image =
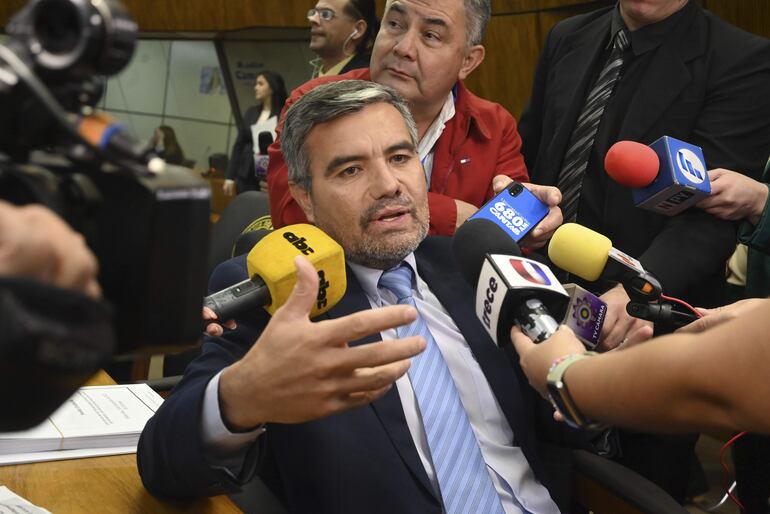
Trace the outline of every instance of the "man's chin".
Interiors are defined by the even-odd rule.
[[[411,99],[415,94],[415,87],[413,79],[407,79],[401,76],[394,76],[386,70],[382,70],[375,79],[374,75],[372,79],[379,84],[391,87],[400,93],[407,101],[411,101]]]

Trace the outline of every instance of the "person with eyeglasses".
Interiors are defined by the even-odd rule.
[[[418,151],[428,189],[431,235],[449,235],[495,194],[495,186],[505,177],[522,182],[542,201],[549,206],[549,213],[522,242],[523,246],[534,248],[542,247],[561,222],[560,196],[556,188],[531,184],[521,152],[521,142],[515,118],[502,106],[474,95],[463,82],[483,61],[486,52],[482,42],[491,14],[491,0],[388,0],[374,44],[369,68],[352,71],[336,77],[320,77],[294,89],[283,112],[303,95],[326,82],[349,79],[368,80],[393,87],[407,99],[418,130]],[[279,137],[269,150],[270,160],[267,176],[272,222],[276,227],[305,222],[307,218],[289,191],[288,171],[280,148],[281,126],[279,121]]]
[[[307,16],[311,29],[310,49],[319,57],[310,62],[313,69],[312,78],[338,75],[355,69],[368,67],[371,55],[371,47],[379,26],[379,22],[376,16],[376,8],[374,0],[319,0],[314,7],[308,10]]]

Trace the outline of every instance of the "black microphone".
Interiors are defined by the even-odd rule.
[[[273,134],[269,131],[263,131],[258,133],[258,144],[259,154],[263,155],[267,155],[269,146],[274,142]]]
[[[569,302],[569,296],[548,267],[533,260],[523,258],[517,244],[495,223],[486,219],[472,219],[460,226],[453,237],[452,246],[453,254],[461,272],[476,291],[475,310],[484,327],[498,346],[510,343],[510,330],[515,322],[526,335],[536,342],[540,342],[551,336],[558,329],[559,324],[550,313],[556,313],[557,320],[563,317]]]

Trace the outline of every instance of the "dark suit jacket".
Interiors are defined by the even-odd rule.
[[[619,133],[610,140],[596,140],[598,155],[604,156],[611,145],[618,140],[633,140],[648,144],[665,134],[701,146],[710,169],[722,167],[746,173],[757,179],[763,168],[770,143],[770,42],[729,25],[696,5],[689,5],[695,12],[656,49],[654,57],[626,111]],[[630,190],[608,179],[601,199],[584,195],[580,201],[603,205],[601,226],[591,227],[610,237],[616,247],[640,259],[644,266],[661,280],[665,292],[705,305],[717,303],[724,275],[724,263],[735,247],[735,226],[693,208],[678,216],[667,217],[634,207]],[[575,121],[585,99],[594,64],[607,41],[611,20],[611,9],[603,9],[560,22],[550,32],[537,67],[531,101],[521,118],[519,128],[523,141],[522,149],[533,183],[555,185]],[[601,168],[593,175],[604,174],[603,163],[597,163]]]
[[[250,108],[244,113],[242,123],[239,129],[237,137],[233,147],[226,174],[226,178],[230,180],[243,179],[249,179],[254,180],[254,172],[255,168],[254,159],[254,143],[251,128],[257,121],[261,113],[261,104]]]
[[[174,497],[209,495],[237,490],[239,484],[249,479],[257,466],[264,482],[286,502],[291,512],[378,513],[440,514],[441,507],[422,465],[406,423],[397,388],[393,388],[382,398],[365,407],[311,422],[287,425],[271,424],[246,455],[242,476],[236,477],[226,470],[208,465],[200,451],[200,425],[201,403],[207,383],[218,371],[242,357],[268,321],[267,313],[238,320],[238,328],[219,340],[210,339],[204,344],[202,356],[188,367],[183,380],[147,425],[139,442],[138,463],[143,483],[153,494]],[[564,510],[569,491],[569,451],[538,442],[555,425],[545,421],[553,412],[528,386],[517,364],[513,367],[507,355],[495,346],[474,314],[472,290],[453,267],[448,238],[429,237],[416,252],[418,271],[450,314],[470,345],[534,473]],[[354,275],[348,270],[348,288],[343,300],[322,317],[335,318],[371,308]],[[240,280],[245,276],[245,257],[225,262],[213,275],[211,287],[217,289]],[[352,343],[357,345],[379,340],[378,334]],[[535,428],[542,419],[544,428]]]
[[[371,54],[371,49],[364,50],[366,51],[357,52],[354,56],[340,71],[339,75],[346,73],[354,69],[364,68],[368,68],[370,66]]]

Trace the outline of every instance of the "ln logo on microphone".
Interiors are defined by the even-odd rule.
[[[698,156],[693,152],[686,148],[682,148],[677,152],[676,161],[679,169],[692,183],[699,184],[703,182],[706,176],[706,171],[705,166]]]
[[[532,261],[526,260],[510,259],[509,261],[514,270],[517,272],[520,277],[534,284],[549,286],[551,282],[548,275],[538,263]]]
[[[694,205],[711,193],[711,189],[704,157],[701,148],[668,136],[663,136],[649,145],[658,157],[660,165],[658,174],[654,181],[646,187],[632,190],[635,206],[669,216],[675,215]]]

